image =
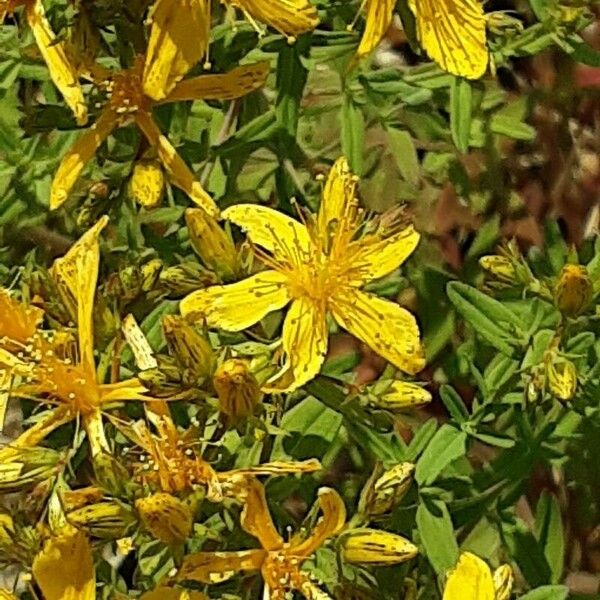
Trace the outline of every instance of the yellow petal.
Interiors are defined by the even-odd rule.
[[[495,600],[495,590],[491,570],[485,562],[475,555],[467,552],[461,554],[457,565],[453,570],[449,572],[444,591],[443,600]]]
[[[314,553],[318,548],[322,546],[327,539],[336,535],[344,527],[346,520],[346,511],[344,503],[341,497],[334,489],[328,488],[320,488],[318,494],[318,501],[322,514],[316,525],[307,539],[296,545],[292,540],[293,552],[294,554],[301,557],[307,557]]]
[[[413,315],[405,309],[392,302],[358,290],[348,289],[343,295],[339,294],[331,301],[330,306],[333,316],[340,325],[370,347],[381,356],[406,373],[414,374],[423,369],[425,362],[419,336],[419,328]]]
[[[357,242],[358,247],[355,259],[360,275],[357,279],[357,284],[363,284],[371,280],[381,278],[397,269],[414,251],[420,240],[420,235],[410,226],[396,234],[384,239],[374,235],[368,235]]]
[[[87,538],[83,533],[75,530],[69,530],[67,533],[50,538],[45,544],[43,550],[35,557],[32,568],[33,577],[42,591],[45,600],[95,600],[95,575],[91,547]]]
[[[129,194],[137,203],[144,207],[149,209],[157,206],[161,203],[164,193],[164,175],[162,167],[159,161],[155,160],[137,161],[134,166],[129,186]]]
[[[74,114],[79,125],[84,125],[87,121],[87,109],[83,93],[78,81],[77,71],[70,63],[63,43],[57,40],[46,18],[41,0],[34,0],[26,3],[27,20],[31,28],[41,53],[48,67],[50,76]]]
[[[361,58],[370,54],[376,48],[391,25],[393,18],[393,11],[396,4],[396,0],[366,0],[365,4],[366,18],[366,24],[364,33],[357,51],[357,57]]]
[[[262,87],[265,83],[270,71],[270,64],[265,61],[235,68],[227,73],[223,74],[202,75],[179,82],[165,99],[165,102],[172,102],[194,100],[230,100],[242,97]]]
[[[65,286],[74,297],[77,305],[79,348],[80,363],[87,369],[90,375],[95,372],[93,333],[94,298],[96,290],[100,255],[99,242],[100,234],[108,222],[108,217],[104,216],[78,240],[63,257],[56,259],[51,269],[51,273],[59,286]]]
[[[443,69],[453,74],[471,79],[478,79],[485,73],[489,59],[489,55],[486,44],[486,20],[482,2],[477,0],[420,0],[410,0],[409,5],[416,18],[417,34],[419,41],[429,56],[433,60]]]
[[[18,600],[17,596],[14,595],[7,590],[3,589],[0,589],[0,600]],[[0,18],[0,24],[2,21]],[[0,8],[0,13],[1,11],[1,6]],[[1,13],[0,16],[1,17]]]
[[[162,402],[146,395],[148,390],[138,379],[133,378],[112,384],[104,384],[99,386],[100,392],[101,403],[106,403],[118,401],[152,401],[158,404]]]
[[[104,110],[96,122],[83,134],[79,137],[63,158],[53,180],[50,195],[50,208],[53,210],[61,206],[67,199],[70,191],[80,175],[85,165],[94,155],[99,147],[117,125],[119,116],[111,110]]]
[[[251,479],[248,483],[246,501],[241,516],[241,525],[244,530],[255,537],[260,541],[262,548],[268,551],[281,549],[284,542],[277,530],[272,520],[267,502],[263,485],[255,479]]]
[[[143,88],[146,95],[158,101],[164,99],[189,70],[205,56],[208,49],[210,30],[210,2],[206,0],[157,0],[150,15],[151,28],[143,76]]]
[[[321,463],[316,459],[310,459],[302,461],[276,461],[257,465],[253,467],[243,468],[228,472],[218,474],[225,479],[230,475],[270,475],[275,476],[299,473],[310,473],[318,471],[322,469]]]
[[[302,265],[311,252],[311,242],[308,230],[303,224],[278,211],[268,207],[250,204],[240,204],[228,208],[222,212],[223,218],[235,223],[246,233],[251,242],[264,248],[274,255],[274,259]]]
[[[323,190],[321,203],[319,208],[318,219],[318,228],[324,238],[329,236],[330,224],[338,222],[342,219],[348,203],[354,201],[358,179],[351,171],[346,157],[341,157],[335,163],[328,174],[328,178]]]
[[[327,351],[328,339],[327,325],[324,312],[317,307],[311,300],[304,296],[293,301],[285,318],[282,335],[283,350],[285,351],[286,361],[282,375],[264,387],[265,390],[282,392],[295,390],[314,378],[319,372]]]
[[[222,582],[230,578],[238,572],[259,570],[267,555],[265,550],[247,550],[234,552],[201,552],[189,554],[184,558],[180,569],[175,577],[176,581],[197,581],[209,584]]]
[[[275,271],[264,271],[239,282],[221,286],[215,286],[194,292],[185,297],[181,302],[180,307],[181,314],[185,317],[206,322],[208,326],[220,328],[231,331],[240,331],[249,327],[256,323],[269,313],[286,305],[289,300],[289,296],[286,284],[287,280],[285,276]]]
[[[267,24],[283,34],[293,36],[315,29],[319,21],[317,11],[308,0],[226,0],[232,5],[239,8],[250,17]]]
[[[195,591],[163,586],[159,586],[153,590],[145,593],[141,596],[139,600],[208,600],[208,597],[201,593],[196,591]]]
[[[346,561],[357,564],[382,565],[398,564],[414,558],[418,553],[418,548],[402,536],[384,531],[367,528],[358,528],[350,531],[342,537],[342,555]]]
[[[138,111],[135,116],[136,122],[152,146],[156,149],[159,159],[163,165],[171,183],[181,189],[199,206],[215,217],[219,213],[213,200],[196,179],[183,160],[178,154],[167,138],[163,135],[150,114],[143,111]]]

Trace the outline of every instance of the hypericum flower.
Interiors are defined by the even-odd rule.
[[[67,104],[74,114],[78,125],[84,125],[87,121],[87,108],[81,87],[79,83],[77,71],[67,56],[66,45],[55,36],[46,17],[43,5],[41,0],[0,0],[0,25],[2,24],[7,13],[14,11],[18,6],[24,6],[27,21],[32,31],[38,47],[47,65],[51,78],[63,96]]]
[[[50,208],[55,209],[62,205],[86,164],[94,155],[98,148],[114,129],[134,122],[144,134],[163,166],[171,184],[182,189],[197,205],[213,215],[218,212],[215,203],[198,181],[155,122],[152,115],[152,107],[157,104],[199,99],[228,100],[238,98],[263,86],[269,72],[268,62],[240,66],[225,74],[200,76],[180,81],[165,98],[158,103],[144,93],[144,57],[138,56],[132,68],[114,73],[98,69],[103,78],[95,83],[108,94],[108,101],[95,123],[77,140],[63,158],[53,180],[50,196]]]
[[[577,371],[574,364],[570,361],[563,358],[552,358],[548,361],[546,371],[549,391],[561,400],[566,401],[571,399],[575,394],[577,387]]]
[[[109,449],[102,426],[101,407],[107,403],[124,400],[147,400],[146,389],[136,378],[109,384],[98,383],[94,355],[93,328],[94,300],[96,289],[100,257],[99,236],[109,219],[104,216],[74,244],[64,257],[56,259],[50,273],[65,295],[69,294],[74,298],[76,308],[78,341],[74,350],[66,357],[48,345],[31,344],[27,361],[26,382],[14,392],[20,395],[43,397],[44,402],[56,404],[56,408],[47,412],[31,427],[0,451],[0,457],[10,456],[23,447],[35,446],[54,429],[78,417],[82,418],[93,455]]]
[[[555,298],[556,304],[561,312],[565,315],[570,316],[576,316],[587,307],[592,297],[593,291],[592,283],[588,273],[586,267],[581,265],[567,264],[562,269],[557,281],[555,289]]]
[[[346,532],[341,536],[340,545],[343,558],[349,563],[378,566],[399,564],[410,560],[418,555],[418,548],[402,536],[385,531],[368,528],[356,528]]]
[[[178,498],[168,493],[160,492],[146,497],[137,499],[135,505],[141,520],[147,530],[156,538],[171,546],[180,545],[190,536],[193,524],[193,516],[190,506]]]
[[[260,570],[265,584],[265,592],[263,597],[273,600],[285,600],[287,591],[296,590],[309,599],[327,598],[323,591],[312,581],[308,573],[302,570],[302,563],[307,559],[330,538],[338,533],[345,524],[346,512],[343,501],[334,489],[320,488],[318,496],[318,504],[323,514],[308,537],[296,534],[289,542],[285,542],[278,532],[271,518],[263,486],[255,481],[249,484],[246,503],[242,512],[241,521],[243,529],[258,539],[262,548],[242,551],[226,552],[201,552],[190,554],[184,558],[180,569],[174,579],[178,581],[199,581],[205,583],[216,583],[227,579],[239,572]]]
[[[164,174],[161,163],[155,159],[137,161],[134,165],[129,185],[129,191],[130,195],[137,203],[146,208],[153,208],[159,205],[163,199],[165,183],[164,178]]]
[[[418,41],[430,57],[443,69],[453,74],[471,79],[478,79],[485,73],[489,60],[486,36],[486,19],[481,0],[409,0],[409,6],[415,17]],[[379,44],[392,22],[396,0],[363,0],[363,6],[366,13],[366,28],[357,52],[357,58],[361,58],[370,54]]]
[[[223,216],[245,230],[251,242],[263,248],[256,250],[257,256],[269,269],[240,282],[196,291],[183,299],[180,308],[183,315],[205,321],[210,326],[238,332],[252,326],[270,312],[291,304],[283,325],[282,342],[287,362],[275,381],[270,380],[264,390],[291,391],[312,379],[320,370],[328,347],[327,313],[331,314],[339,324],[397,367],[413,375],[424,367],[424,359],[416,320],[408,311],[394,303],[360,290],[362,286],[395,270],[415,249],[420,236],[412,227],[402,228],[394,224],[372,227],[364,218],[355,196],[356,178],[350,173],[346,159],[341,157],[332,169],[325,187],[318,215],[304,224],[268,207],[244,204],[233,206],[224,211]]]
[[[443,600],[509,600],[513,583],[513,575],[510,566],[502,565],[493,574],[488,565],[482,559],[471,553],[465,552],[460,555],[458,563],[454,569],[449,572],[444,591]]]
[[[49,538],[44,545],[43,549],[35,558],[32,568],[33,577],[42,591],[45,600],[95,600],[96,596],[95,583],[95,572],[90,544],[85,534],[71,527],[66,527],[58,534]]]

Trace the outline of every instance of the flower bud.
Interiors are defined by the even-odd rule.
[[[559,276],[555,289],[555,301],[560,311],[567,316],[575,316],[584,310],[592,299],[592,283],[585,266],[568,264],[564,266]]]
[[[218,223],[216,219],[209,215],[203,210],[199,208],[191,208],[186,210],[185,217],[192,246],[207,267],[217,273],[223,281],[234,280],[239,270],[238,255],[231,236]]]
[[[251,415],[256,405],[262,400],[263,394],[256,379],[250,370],[247,361],[239,359],[230,359],[222,363],[217,369],[213,377],[213,384],[219,400],[219,408],[222,413],[236,420]]]
[[[162,269],[159,277],[159,281],[169,294],[178,297],[182,296],[202,288],[219,283],[215,275],[204,268],[196,262],[187,262]]]
[[[573,398],[577,387],[577,372],[573,363],[566,359],[557,359],[559,360],[549,362],[547,368],[548,386],[551,392],[558,398],[565,401]]]
[[[66,517],[68,522],[79,529],[84,529],[93,537],[104,539],[116,539],[124,537],[131,526],[136,522],[130,508],[123,504],[116,501],[105,501],[88,505],[74,510],[67,513]]]
[[[514,581],[514,577],[513,572],[510,566],[506,564],[502,564],[493,574],[493,578],[495,591],[495,600],[509,600],[511,594]]]
[[[358,528],[349,531],[341,537],[342,556],[347,562],[366,565],[385,565],[398,564],[414,558],[418,553],[418,548],[413,544],[401,536],[384,531],[367,528]]]
[[[143,160],[135,163],[129,186],[129,191],[130,195],[137,203],[146,208],[154,208],[160,204],[164,195],[165,179],[163,170],[160,162],[156,160]]]
[[[488,255],[480,258],[479,262],[481,267],[487,271],[497,279],[502,282],[509,284],[514,284],[517,280],[516,270],[515,269],[512,261],[507,257],[498,255]]]
[[[147,497],[136,500],[135,505],[141,520],[146,529],[156,538],[171,546],[183,543],[191,534],[193,523],[193,516],[188,505],[172,495],[160,492]]]
[[[377,385],[373,387],[367,398],[369,403],[373,406],[379,408],[392,411],[401,410],[425,404],[430,402],[432,398],[430,393],[421,386],[417,384],[398,380],[389,382],[385,389],[381,389]]]
[[[0,491],[6,493],[16,492],[33,486],[38,483],[52,478],[56,473],[58,463],[62,457],[61,453],[49,448],[37,447],[27,448],[14,448],[14,452],[6,456],[0,465]]]
[[[162,319],[163,332],[169,349],[178,362],[184,369],[183,380],[188,381],[193,380],[193,384],[208,378],[213,374],[215,367],[215,355],[208,339],[199,333],[196,328],[181,317],[173,315],[167,315]]]
[[[366,516],[371,518],[382,515],[391,511],[401,500],[411,485],[415,467],[413,463],[408,462],[404,462],[396,465],[380,474],[376,470],[363,490],[359,504],[359,511]]]

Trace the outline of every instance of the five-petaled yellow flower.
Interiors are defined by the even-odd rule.
[[[424,367],[424,360],[417,323],[413,315],[399,305],[361,290],[366,283],[391,273],[412,253],[419,241],[419,234],[411,227],[385,226],[381,223],[369,229],[355,195],[357,180],[350,172],[346,159],[340,158],[332,169],[325,187],[318,215],[303,224],[268,207],[242,204],[225,209],[222,216],[244,228],[252,243],[263,248],[256,250],[257,256],[269,269],[236,283],[195,291],[181,301],[182,315],[205,321],[210,326],[235,331],[246,329],[259,321],[268,313],[291,303],[283,326],[282,343],[286,358],[285,368],[264,388],[273,391],[289,391],[299,387],[318,375],[328,347],[327,314],[331,314],[338,323],[398,368],[413,375]]]
[[[197,204],[209,213],[214,214],[218,212],[215,203],[198,181],[153,119],[152,107],[157,104],[200,99],[213,100],[231,100],[247,94],[263,85],[269,73],[268,63],[262,62],[238,67],[225,74],[199,76],[180,81],[158,103],[145,93],[144,57],[138,56],[132,68],[113,73],[95,66],[98,87],[107,91],[108,102],[96,121],[74,144],[64,157],[56,173],[51,187],[50,204],[52,210],[62,205],[86,164],[94,155],[99,147],[115,128],[135,122],[155,151],[171,183],[181,189]],[[159,95],[157,86],[154,95]],[[171,86],[168,79],[165,85]]]
[[[493,573],[487,564],[473,553],[465,552],[460,555],[457,566],[449,573],[444,590],[443,600],[509,600],[513,584],[513,575],[510,566],[502,565]]]
[[[481,0],[409,0],[409,6],[416,19],[416,29],[418,40],[429,56],[434,61],[443,69],[453,74],[471,79],[478,79],[485,73],[489,60],[486,31],[486,18]],[[364,34],[357,51],[357,58],[361,58],[371,53],[379,44],[392,22],[396,0],[364,0],[363,4],[366,15],[366,25]]]
[[[302,570],[302,563],[307,559],[330,538],[340,532],[345,525],[346,511],[342,500],[335,490],[328,488],[319,489],[318,502],[323,515],[308,536],[297,534],[286,543],[279,533],[272,520],[267,503],[263,486],[256,481],[250,481],[245,506],[242,512],[241,521],[243,529],[258,539],[262,548],[242,551],[224,552],[201,552],[190,554],[184,558],[180,569],[174,578],[178,581],[199,581],[205,583],[217,583],[228,579],[236,573],[240,572],[260,570],[264,580],[265,588],[264,598],[272,600],[284,600],[288,591],[296,590],[309,599],[320,599],[329,597],[311,580],[309,573]]]
[[[76,305],[78,341],[73,349],[70,344],[59,348],[43,338],[32,337],[24,348],[23,358],[17,356],[17,362],[6,366],[25,378],[25,382],[14,390],[14,394],[29,397],[43,397],[44,401],[57,406],[43,414],[34,425],[25,431],[0,452],[2,458],[13,455],[20,448],[38,445],[50,432],[63,424],[80,417],[86,430],[93,456],[110,449],[103,430],[101,408],[107,403],[129,400],[147,400],[146,389],[136,378],[109,384],[100,383],[97,378],[94,354],[93,327],[94,303],[100,258],[99,235],[108,222],[107,217],[103,217],[74,244],[66,255],[56,260],[51,270],[55,283],[64,294],[72,297]],[[33,331],[33,323],[28,326]]]
[[[52,30],[46,18],[44,8],[41,0],[0,0],[0,25],[2,24],[7,13],[14,11],[18,6],[24,6],[26,18],[31,29],[41,54],[47,64],[50,76],[74,114],[78,124],[83,126],[87,121],[87,108],[81,87],[78,80],[78,74],[76,69],[69,59],[64,43],[58,39]]]

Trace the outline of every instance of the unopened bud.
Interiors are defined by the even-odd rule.
[[[67,521],[72,525],[80,529],[84,529],[93,537],[104,539],[114,539],[124,537],[131,526],[135,523],[135,519],[130,508],[123,504],[116,501],[105,501],[88,505],[77,509],[67,513]]]
[[[480,258],[479,262],[481,267],[487,271],[501,282],[509,284],[514,284],[517,279],[516,271],[513,263],[509,258],[498,255],[488,255]]]
[[[588,305],[592,297],[592,283],[585,266],[568,264],[564,266],[559,276],[555,289],[555,298],[557,306],[562,313],[567,316],[575,316],[584,310]]]
[[[547,368],[548,386],[551,392],[558,398],[565,401],[573,398],[577,387],[577,372],[573,363],[566,359],[556,359],[558,360],[549,362]]]
[[[359,506],[359,511],[366,516],[370,518],[382,515],[391,511],[403,498],[412,483],[412,478],[415,467],[413,463],[407,462],[403,462],[385,471],[381,474],[376,471],[366,484],[361,495]]]
[[[219,224],[215,218],[209,215],[203,210],[199,208],[191,208],[186,210],[185,217],[189,232],[190,240],[194,249],[206,266],[218,274],[223,281],[234,280],[238,272],[238,255],[231,236]]]
[[[413,383],[397,380],[386,382],[385,387],[376,384],[371,390],[367,397],[368,403],[375,407],[391,411],[397,411],[429,403],[432,398],[430,393],[420,385]]]
[[[197,290],[197,289],[206,287],[219,283],[214,274],[208,271],[196,262],[187,262],[165,268],[160,272],[159,281],[170,294],[177,297],[182,296]]]
[[[348,531],[340,540],[343,558],[349,563],[368,565],[385,565],[398,564],[414,558],[418,553],[418,548],[413,544],[401,536],[384,531],[367,528],[361,528]]]
[[[58,464],[62,457],[60,453],[49,448],[37,447],[27,448],[15,448],[13,453],[2,462],[2,469],[0,475],[0,491],[7,493],[15,492],[31,487],[40,482],[52,478],[56,473]]]
[[[234,419],[246,417],[252,414],[256,405],[262,400],[263,394],[256,379],[250,370],[247,361],[240,359],[230,359],[222,363],[217,369],[213,377],[213,384],[219,400],[219,408],[222,413]]]
[[[196,328],[181,317],[173,315],[167,315],[162,319],[163,331],[169,349],[178,362],[184,369],[184,379],[203,380],[212,376],[215,368],[215,355],[208,339],[199,333]]]
[[[159,205],[163,199],[165,180],[163,169],[159,161],[155,160],[145,160],[135,163],[129,186],[129,192],[131,196],[137,203],[146,208],[153,208]]]
[[[191,534],[193,523],[193,515],[188,505],[172,495],[162,492],[136,500],[135,505],[141,520],[146,529],[156,538],[171,546],[183,543]]]
[[[509,600],[512,591],[514,580],[513,572],[510,566],[506,564],[503,564],[495,570],[493,577],[495,592],[495,600]]]

